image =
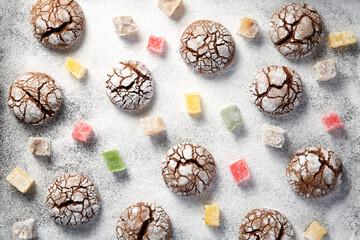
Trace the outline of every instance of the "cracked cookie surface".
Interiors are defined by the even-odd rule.
[[[336,153],[325,148],[321,147],[306,147],[295,154],[290,161],[286,170],[287,179],[292,189],[298,194],[307,198],[316,198],[324,196],[333,191],[338,183],[342,180],[343,172],[342,162]]]
[[[106,82],[106,91],[109,98],[112,103],[118,107],[123,110],[130,111],[139,110],[147,105],[150,101],[153,95],[154,87],[153,89],[152,77],[150,72],[145,65],[140,62],[131,60],[117,63],[110,74],[107,74],[108,78]]]
[[[52,183],[48,189],[48,195],[46,199],[46,207],[55,222],[64,226],[73,227],[79,226],[87,223],[98,213],[100,206],[100,199],[98,190],[94,184],[86,177],[82,175],[74,173],[67,173],[60,176]]]
[[[130,206],[123,212],[122,212],[116,225],[117,238],[120,240],[136,240],[140,239],[145,240],[166,240],[170,239],[172,228],[171,222],[169,217],[163,208],[153,203],[145,202],[140,202]]]
[[[259,208],[251,211],[242,219],[240,228],[239,233],[239,240],[259,240],[257,239],[266,240],[291,240],[295,239],[295,232],[292,224],[288,221],[286,217],[276,210],[264,208]]]
[[[10,87],[8,99],[8,106],[16,118],[20,121],[30,124],[41,124],[46,122],[52,118],[58,111],[61,107],[63,98],[61,89],[55,84],[55,80],[47,74],[36,72],[29,72],[20,76]]]
[[[166,156],[161,163],[163,178],[167,187],[177,194],[183,196],[199,195],[210,187],[214,179],[216,171],[214,158],[209,151],[202,146],[190,143],[183,143],[177,145],[168,151]]]
[[[62,49],[70,46],[75,43],[82,34],[84,29],[85,20],[83,12],[81,8],[75,0],[38,0],[33,6],[30,13],[30,21],[33,26],[33,32],[36,38],[46,47],[57,49]]]
[[[277,66],[273,65],[264,68],[257,72],[253,78],[250,88],[251,95],[254,101],[254,104],[260,109],[269,115],[278,116],[286,114],[293,110],[300,104],[303,91],[303,84],[299,75],[293,70],[284,66]]]
[[[306,56],[313,52],[320,43],[322,39],[323,31],[323,25],[321,17],[316,10],[312,8],[306,3],[291,3],[284,6],[274,13],[270,21],[270,25],[269,34],[271,39],[281,54],[289,58],[296,59]]]
[[[224,26],[219,23],[207,20],[199,20],[190,24],[183,33],[180,40],[180,53],[186,64],[191,67],[197,72],[204,75],[211,75],[217,73],[230,65],[233,60],[235,52],[235,43],[229,31]]]

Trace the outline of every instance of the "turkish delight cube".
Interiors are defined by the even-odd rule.
[[[220,220],[220,210],[219,205],[206,205],[205,208],[205,223],[206,225],[219,226]]]
[[[329,132],[339,127],[344,126],[343,122],[340,120],[339,116],[335,113],[329,113],[322,117],[322,122],[323,122],[325,126],[327,131]]]
[[[225,108],[220,111],[220,114],[223,119],[223,120],[229,131],[233,131],[234,129],[243,125],[243,124],[239,108],[235,105],[232,105]]]
[[[6,178],[6,180],[16,188],[23,193],[26,193],[31,186],[33,185],[34,181],[34,179],[26,173],[24,172],[19,168],[15,168]]]
[[[45,137],[30,137],[29,140],[29,148],[32,155],[41,156],[50,156],[51,154],[51,142],[49,138]]]
[[[230,165],[229,167],[232,174],[236,182],[236,183],[240,183],[251,178],[251,175],[247,165],[244,158],[239,160],[231,164]]]
[[[259,26],[256,20],[252,19],[248,17],[244,17],[240,19],[240,23],[239,28],[237,32],[238,35],[241,35],[250,38],[254,38],[259,30]]]
[[[306,240],[320,240],[323,236],[323,235],[327,233],[326,229],[321,226],[320,224],[315,221],[314,221],[303,235]]]
[[[184,0],[158,0],[158,7],[164,10],[168,16],[172,16],[175,11],[178,7],[182,5],[183,1]]]
[[[335,63],[335,60],[331,59],[327,59],[329,60],[321,61],[314,65],[315,79],[319,82],[327,81],[333,78],[337,75]]]
[[[125,36],[131,34],[137,33],[138,31],[137,27],[135,22],[131,16],[118,16],[113,18],[112,19],[113,23],[115,28],[115,30],[118,36]]]
[[[118,150],[109,150],[111,151],[103,152],[102,155],[110,172],[114,172],[121,171],[126,169],[126,166],[124,162],[119,154]]]
[[[285,138],[285,132],[282,128],[275,126],[267,124],[263,124],[262,129],[262,140],[263,144],[273,147],[278,148],[282,148]]]
[[[151,116],[153,117],[149,117],[142,119],[140,119],[141,126],[143,131],[143,134],[147,136],[151,136],[164,131],[166,130],[162,118],[157,116]]]
[[[190,93],[185,93],[185,97],[187,113],[190,114],[196,114],[201,112],[200,95],[198,92],[188,92]]]
[[[335,48],[352,44],[356,43],[357,41],[354,36],[352,31],[345,31],[343,32],[333,33],[329,35],[329,39],[330,45],[332,48]]]
[[[87,141],[89,136],[93,131],[93,127],[83,122],[79,121],[77,121],[75,125],[74,129],[72,133],[72,137],[80,141],[85,142]]]
[[[161,54],[163,51],[165,43],[165,38],[163,37],[158,37],[151,35],[150,36],[148,42],[147,48],[153,52],[158,53],[156,54]]]
[[[33,239],[37,237],[37,234],[35,228],[35,220],[32,218],[26,220],[25,221],[15,222],[12,227],[13,239],[26,240]]]
[[[65,66],[66,70],[67,70],[74,76],[78,79],[82,79],[84,76],[86,72],[87,68],[74,59],[69,57],[66,62]]]

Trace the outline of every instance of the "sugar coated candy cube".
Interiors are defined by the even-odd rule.
[[[353,35],[353,32],[351,31],[345,31],[343,32],[333,33],[329,35],[329,39],[330,45],[332,48],[335,48],[352,44],[356,43],[357,41]]]
[[[320,240],[323,236],[323,235],[327,233],[327,232],[320,224],[315,221],[314,221],[303,235],[306,240]]]
[[[31,187],[34,182],[33,178],[19,168],[15,168],[6,178],[6,180],[20,191],[23,193],[26,193],[30,187]]]
[[[178,7],[182,5],[183,1],[184,0],[158,0],[158,7],[164,10],[168,16],[174,15],[173,14]]]
[[[161,54],[163,51],[165,43],[165,38],[163,37],[158,37],[151,35],[150,35],[148,43],[147,48],[153,52],[158,53],[156,54]]]
[[[135,21],[133,20],[131,16],[118,16],[113,18],[112,19],[113,23],[115,28],[115,30],[118,36],[125,36],[131,34],[137,33],[138,31]]]
[[[82,79],[83,78],[85,74],[87,69],[86,67],[81,65],[79,62],[74,59],[69,57],[66,62],[65,66],[66,70],[67,70],[74,76],[78,79]]]
[[[322,117],[322,122],[323,122],[325,126],[327,131],[329,132],[339,127],[344,126],[343,122],[340,119],[336,113],[329,113]]]
[[[29,240],[37,237],[37,234],[35,228],[35,220],[32,218],[31,218],[24,221],[15,222],[12,227],[13,239]]]
[[[336,71],[335,60],[331,59],[327,59],[329,60],[321,61],[314,65],[314,71],[316,80],[320,82],[325,81],[327,81],[333,78],[337,75]]]
[[[251,175],[246,163],[244,159],[241,159],[233,163],[229,166],[230,168],[230,170],[236,182],[238,183],[242,182],[251,178]]]
[[[29,148],[32,155],[41,156],[50,156],[51,154],[51,142],[49,138],[45,137],[30,137],[29,140]]]
[[[282,128],[267,124],[263,124],[262,129],[262,140],[263,144],[277,148],[281,148],[283,145],[285,138],[285,132]]]
[[[190,93],[185,93],[185,97],[187,113],[190,114],[196,114],[201,112],[200,96],[198,92],[188,92]]]
[[[252,19],[248,17],[244,17],[240,19],[240,23],[239,28],[237,32],[238,35],[241,35],[250,38],[254,38],[259,30],[259,26],[256,20]]]
[[[114,172],[121,171],[126,169],[126,166],[121,157],[119,154],[118,150],[109,150],[111,151],[103,152],[102,155],[110,172]]]
[[[220,220],[220,210],[219,205],[206,205],[205,208],[205,223],[206,225],[219,226]]]
[[[234,129],[243,125],[243,124],[239,108],[235,105],[232,105],[225,108],[220,111],[220,114],[223,119],[223,120],[229,131],[233,131]]]
[[[87,141],[89,136],[92,132],[93,131],[93,127],[83,122],[79,121],[77,121],[75,125],[74,129],[72,133],[72,137],[80,141],[85,142]]]
[[[149,136],[151,136],[164,131],[166,130],[162,118],[157,116],[151,116],[153,117],[148,117],[140,120],[141,125],[144,135]]]

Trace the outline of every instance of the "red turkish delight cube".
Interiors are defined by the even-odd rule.
[[[163,37],[158,37],[151,35],[150,36],[147,48],[152,51],[158,54],[161,54],[163,51],[165,43],[165,38]]]
[[[72,137],[80,141],[85,142],[86,142],[89,136],[92,132],[93,131],[93,127],[83,122],[79,121],[77,121],[75,125],[75,127],[72,133]]]
[[[327,131],[329,132],[339,127],[344,126],[343,122],[340,120],[339,116],[335,113],[329,113],[322,117],[322,122],[323,122],[325,126]]]
[[[232,174],[236,182],[238,183],[242,182],[251,178],[251,175],[247,165],[244,159],[241,159],[231,164],[230,165],[229,167]]]

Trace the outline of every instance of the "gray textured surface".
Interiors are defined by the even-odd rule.
[[[324,239],[343,240],[360,239],[360,145],[360,100],[360,83],[359,44],[339,49],[331,49],[326,38],[314,54],[297,62],[287,60],[279,54],[271,42],[266,31],[271,14],[286,2],[281,0],[270,1],[206,0],[186,1],[179,17],[170,19],[157,7],[155,0],[137,1],[132,0],[78,1],[83,9],[87,21],[84,37],[73,47],[63,51],[55,51],[45,48],[37,42],[30,29],[28,14],[33,0],[0,1],[0,151],[1,160],[0,173],[0,239],[9,239],[13,222],[33,217],[37,220],[39,239],[116,239],[115,226],[118,216],[127,206],[138,201],[153,201],[164,207],[173,222],[173,239],[237,239],[239,224],[244,215],[253,208],[268,207],[276,209],[288,217],[295,227],[299,238],[314,219],[319,222],[329,231]],[[203,77],[192,72],[185,64],[178,53],[179,37],[188,24],[196,19],[209,19],[218,21],[228,28],[235,39],[237,49],[235,61],[226,71],[214,77]],[[80,172],[87,176],[98,186],[102,201],[100,214],[88,225],[75,229],[63,228],[52,221],[45,209],[46,188],[58,175],[69,171]],[[298,149],[310,145],[321,145],[336,151],[343,160],[345,175],[343,183],[335,192],[322,199],[304,199],[293,192],[286,181],[285,168],[290,158]],[[217,164],[217,176],[212,188],[200,197],[192,198],[182,198],[174,195],[165,185],[162,179],[160,165],[161,159],[169,148],[183,141],[191,141],[205,146],[213,155]],[[11,114],[6,104],[8,89],[17,76],[27,71],[40,71],[51,75],[62,88],[65,97],[63,107],[58,115],[46,125],[30,126],[19,123]],[[248,86],[254,73],[268,64],[284,64],[296,70],[304,80],[305,94],[302,105],[288,116],[277,118],[265,116],[249,100]],[[151,105],[139,113],[122,112],[111,104],[105,93],[106,74],[118,60],[141,60],[152,72],[155,85],[155,95]],[[356,37],[360,39],[360,1],[318,1],[310,1],[323,17],[327,33],[349,29],[355,32]],[[285,147],[279,150],[261,145],[261,127],[263,123],[278,125],[287,131]],[[337,62],[339,76],[327,83],[317,84],[312,75],[312,68],[316,61],[333,57]],[[46,136],[52,139],[53,155],[50,161],[34,158],[29,154],[28,141],[29,136]],[[139,33],[136,37],[118,39],[110,18],[117,15],[132,15],[138,25]],[[5,178],[17,166],[29,173],[36,181],[35,187],[26,194],[22,194],[6,182]],[[218,112],[221,108],[236,103],[241,110],[245,126],[234,133],[228,132]],[[149,138],[142,135],[139,118],[158,114],[163,117],[167,130],[167,134]],[[238,18],[245,15],[258,19],[261,29],[259,36],[252,41],[236,35]],[[241,157],[245,158],[252,174],[252,179],[237,186],[228,169],[229,162]],[[118,148],[128,167],[127,172],[109,173],[100,152]],[[72,139],[71,132],[76,120],[83,120],[94,127],[95,137],[93,141],[83,144]],[[183,94],[187,91],[199,91],[202,98],[203,113],[197,118],[186,114]],[[74,57],[90,69],[84,80],[80,82],[73,78],[63,67],[68,56]],[[204,206],[208,203],[218,203],[221,208],[221,227],[209,227],[204,224]],[[320,119],[322,115],[333,111],[339,114],[345,125],[343,129],[327,133]],[[145,48],[149,34],[167,37],[166,50],[162,56],[155,55]]]

